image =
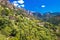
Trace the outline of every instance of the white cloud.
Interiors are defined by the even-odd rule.
[[[14,1],[11,3],[15,6],[21,8],[19,7],[24,7],[24,3],[23,5],[24,1],[22,0],[17,0],[19,1]],[[20,5],[19,6],[19,4],[20,4]]]
[[[12,3],[15,7],[16,6],[18,5],[17,2],[17,1],[13,1]]]
[[[13,1],[13,4],[18,3],[17,1]]]
[[[22,6],[18,5],[19,8]]]
[[[22,7],[24,7],[24,4],[21,4],[23,5],[19,5]]]
[[[46,5],[41,5],[42,8],[46,7],[44,6]]]
[[[15,4],[13,5],[17,7],[18,5],[19,4]]]
[[[18,3],[23,4],[24,2],[25,1],[21,1],[19,0]]]

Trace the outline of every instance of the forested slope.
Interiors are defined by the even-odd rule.
[[[35,19],[34,17],[30,16],[25,12],[24,11],[19,9],[15,10],[16,9],[11,9],[3,5],[0,5],[0,40],[56,40],[56,38],[57,38],[54,30],[52,30],[56,28],[52,26],[54,25],[47,23],[44,25],[45,22],[43,22],[40,20]]]

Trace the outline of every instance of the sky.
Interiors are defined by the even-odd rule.
[[[42,13],[47,12],[60,12],[60,0],[11,0],[9,1],[15,5],[15,6],[20,7],[21,7],[27,10],[34,11]]]

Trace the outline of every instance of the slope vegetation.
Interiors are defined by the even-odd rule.
[[[30,16],[24,11],[20,9],[16,9],[15,11],[15,9],[11,9],[7,7],[0,5],[0,40],[56,40],[56,36],[53,31],[53,29],[51,32],[51,29],[45,27],[44,24],[39,24],[43,22],[40,20],[35,19],[34,17]],[[41,26],[42,25],[44,26]]]

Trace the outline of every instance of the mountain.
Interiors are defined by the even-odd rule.
[[[42,15],[47,16],[55,16],[60,15],[60,12],[52,12],[54,13],[48,12],[46,12]]]
[[[52,13],[51,12],[48,12],[44,13],[42,20],[43,19],[45,21],[50,22],[56,25],[57,23],[57,26],[60,22],[60,12],[56,12]]]
[[[27,11],[29,15],[33,16],[37,19],[41,19],[42,15],[41,13],[32,11]]]
[[[34,12],[31,14],[38,19],[41,20],[42,20],[46,22],[50,22],[54,24],[59,24],[60,22],[60,12],[56,12],[50,13],[52,12],[47,12],[43,13],[43,16],[42,13]],[[55,20],[55,21],[54,22],[54,20]]]
[[[47,12],[43,13],[43,14],[38,12],[34,12],[28,11],[28,14],[35,17],[37,19],[43,20],[46,21],[50,18],[55,17],[60,15],[60,12],[56,12],[50,13],[52,12]]]
[[[0,0],[1,3],[0,3],[0,40],[57,40],[57,35],[56,34],[57,27],[54,25],[47,22],[44,22],[44,21],[36,19],[35,17],[28,14],[27,11],[21,8],[15,8],[14,5],[11,5],[9,2],[7,3],[7,1],[3,0],[3,2],[5,2],[3,5],[2,2],[1,2],[2,0]],[[7,5],[5,3],[10,4],[9,6]],[[40,14],[38,13],[39,15],[36,16],[40,16]],[[11,7],[14,9],[11,9]],[[10,7],[10,5],[12,6]],[[59,30],[58,31],[59,31]],[[58,33],[57,34],[58,34]]]

